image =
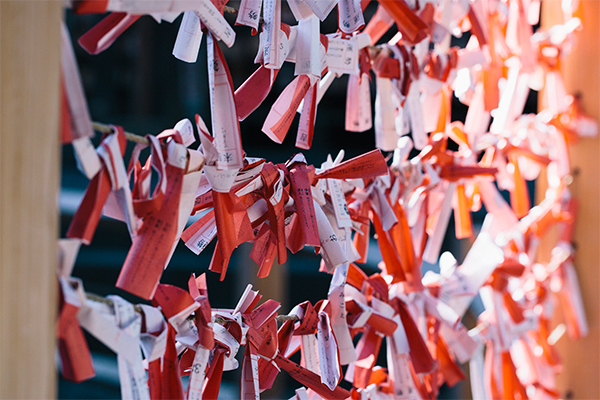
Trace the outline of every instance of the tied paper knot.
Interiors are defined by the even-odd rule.
[[[81,239],[83,243],[90,244],[102,214],[102,210],[112,190],[121,187],[117,181],[118,175],[114,171],[113,167],[123,164],[123,156],[125,152],[126,145],[126,141],[123,129],[120,127],[112,126],[113,132],[104,136],[100,147],[97,151],[100,155],[100,149],[104,149],[104,153],[107,157],[102,157],[103,168],[91,179],[81,204],[75,214],[67,232],[67,237]],[[118,154],[114,154],[115,146]],[[129,186],[125,186],[126,190]]]
[[[176,244],[183,229],[184,218],[187,218],[186,210],[189,214],[187,200],[184,204],[184,186],[187,164],[188,150],[178,142],[182,138],[174,131],[166,134],[166,165],[165,169],[166,183],[163,201],[159,208],[145,217],[129,251],[117,282],[117,287],[146,299],[151,299],[158,285],[159,280],[174,251]],[[168,140],[172,136],[176,140]]]

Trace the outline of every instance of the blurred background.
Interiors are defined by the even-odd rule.
[[[163,22],[159,24],[149,16],[142,17],[107,50],[96,56],[89,55],[76,43],[77,39],[102,19],[103,15],[74,15],[67,9],[66,20],[73,42],[91,114],[93,121],[121,125],[127,131],[142,134],[157,134],[172,127],[183,118],[193,119],[199,113],[211,129],[205,39],[202,44],[197,62],[193,64],[182,62],[171,55],[180,22],[181,15],[171,24]],[[264,279],[255,278],[259,267],[248,257],[252,245],[242,245],[233,254],[225,280],[220,282],[217,275],[208,270],[214,247],[214,242],[197,257],[180,242],[160,282],[186,287],[190,274],[207,274],[209,296],[212,307],[234,307],[248,282],[264,295],[282,303],[281,313],[287,313],[295,305],[306,300],[314,303],[326,297],[331,275],[318,272],[320,260],[309,247],[289,257],[286,264],[273,267],[271,275]],[[140,303],[139,299],[114,287],[131,242],[126,226],[118,221],[102,218],[91,245],[81,248],[73,274],[83,280],[86,291],[102,295],[117,294],[134,303]],[[309,164],[320,166],[329,153],[334,157],[343,148],[346,160],[375,148],[374,130],[357,133],[344,131],[347,75],[334,80],[318,107],[312,149],[303,152]],[[294,65],[286,62],[278,75],[271,92],[261,107],[240,124],[243,147],[249,156],[264,158],[274,163],[284,162],[301,150],[294,147],[298,118],[293,123],[283,144],[275,144],[260,131],[272,103],[293,78]],[[82,384],[74,384],[59,378],[59,398],[120,398],[118,373],[115,354],[86,333],[98,376]],[[72,148],[68,145],[62,148],[61,237],[65,234],[89,181],[76,168]],[[259,67],[253,61],[258,49],[258,36],[252,36],[249,27],[235,26],[236,42],[232,48],[221,45],[236,89]],[[266,399],[290,398],[299,385],[282,371],[276,380],[274,388],[260,395]],[[469,239],[455,240],[452,218],[442,251],[450,250],[460,262],[471,244]],[[239,399],[239,369],[224,373],[220,399]],[[372,237],[368,263],[361,266],[368,275],[377,272],[380,258],[376,243]],[[469,397],[468,383],[464,383],[453,389],[444,388],[439,398],[464,398]],[[334,33],[337,29],[337,13],[333,12],[321,25],[321,33]],[[464,120],[466,108],[454,97],[452,105],[452,120]],[[537,112],[537,93],[531,92],[525,112]],[[297,22],[283,1],[282,21],[292,25]],[[474,326],[478,309],[476,304],[465,318],[466,327]],[[485,214],[483,210],[474,215],[474,226],[478,229]],[[452,45],[465,46],[469,33],[453,40]],[[377,3],[373,2],[365,11],[366,21],[374,13]],[[382,348],[378,365],[385,365],[385,349]],[[393,28],[380,42],[388,41],[396,32]],[[225,14],[226,19],[234,26],[235,15]],[[239,8],[239,1],[231,0],[228,5]],[[371,84],[372,102],[375,97],[374,80]],[[436,265],[424,265],[424,269],[437,269]],[[126,156],[127,161],[133,145],[129,144]],[[99,145],[99,133],[93,143]]]

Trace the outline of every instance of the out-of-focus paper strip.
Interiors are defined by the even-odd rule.
[[[78,39],[78,43],[90,54],[95,55],[102,52],[112,45],[117,38],[135,22],[140,18],[140,15],[132,15],[120,12],[112,12],[91,29]]]
[[[111,180],[112,190],[108,198],[103,211],[104,215],[126,222],[131,236],[136,236],[138,228],[138,222],[134,210],[130,185],[122,156],[122,149],[120,144],[116,135],[111,135],[104,140],[98,149],[98,154],[102,159]]]
[[[102,210],[110,194],[112,186],[118,187],[117,182],[111,182],[111,177],[107,168],[103,167],[94,177],[89,184],[83,199],[79,207],[72,220],[66,235],[70,238],[77,238],[86,244],[90,243],[102,214]],[[115,126],[116,132],[105,138],[103,142],[108,141],[112,141],[113,136],[118,142],[121,152],[118,158],[122,157],[125,151],[126,141],[123,129]]]
[[[364,29],[364,33],[366,33],[370,36],[371,40],[371,45],[375,45],[384,34],[394,25],[394,21],[388,13],[385,8],[379,5],[373,17],[369,21]]]
[[[396,131],[395,120],[396,115],[394,106],[392,102],[391,87],[391,80],[387,78],[376,77],[377,91],[375,105],[375,135],[376,147],[384,151],[391,151],[395,149],[399,138]]]
[[[373,125],[372,121],[371,100],[369,76],[366,74],[351,74],[348,78],[348,84],[346,100],[346,107],[345,130],[353,132],[363,132],[371,129]]]
[[[202,34],[199,17],[192,11],[186,11],[183,16],[172,52],[175,57],[183,61],[190,63],[196,62],[203,34]]]
[[[94,137],[94,132],[92,126],[84,91],[69,33],[63,22],[61,25],[61,69],[62,77],[70,111],[73,136],[74,139],[86,137]],[[82,159],[85,164],[90,166],[83,171],[89,179],[96,174],[101,168],[100,162],[96,157],[94,165],[88,159]]]
[[[255,110],[260,106],[267,96],[270,91],[279,70],[277,69],[270,69],[261,65],[235,92],[235,100],[238,118],[241,122],[245,119]]]
[[[372,150],[372,151],[345,161],[316,175],[316,179],[334,178],[337,179],[362,179],[373,178],[378,176],[387,175],[388,171],[387,165],[382,153],[378,150]]]
[[[510,231],[515,226],[518,221],[518,219],[509,205],[504,199],[494,183],[486,177],[478,177],[476,178],[480,191],[482,200],[489,214],[493,216],[493,223],[489,224],[492,230],[490,233],[495,237],[498,233]]]
[[[79,15],[77,14],[100,13],[106,13],[109,1],[110,0],[77,0],[72,2],[72,7],[74,14]]]
[[[310,8],[313,13],[323,22],[336,5],[339,0],[302,0],[304,4]]]
[[[468,290],[473,294],[470,296],[460,296],[450,297],[447,304],[455,310],[459,315],[463,315],[466,311],[474,295],[487,279],[492,272],[503,260],[503,251],[493,241],[490,235],[486,232],[481,232],[468,253],[463,263],[457,271],[460,275],[462,284],[467,286]],[[443,289],[440,298],[444,298]]]
[[[235,32],[219,11],[210,0],[197,0],[198,4],[195,8],[195,12],[202,22],[216,38],[224,42],[228,47],[232,47],[235,41]]]
[[[412,137],[415,149],[420,150],[424,148],[428,143],[428,138],[424,127],[423,112],[420,100],[420,93],[418,82],[413,82],[410,87],[406,100],[406,107],[410,115],[410,121]]]
[[[57,334],[59,355],[61,359],[61,370],[62,374],[65,378],[74,382],[81,382],[89,379],[95,376],[95,372],[90,352],[84,335],[79,324],[77,316],[82,304],[73,286],[77,286],[81,285],[81,281],[77,279],[70,279],[66,276],[60,276],[60,284],[61,296],[63,300],[59,310],[58,321],[58,330]]]
[[[252,33],[255,35],[258,29],[259,19],[261,12],[262,4],[262,0],[242,0],[239,7],[238,14],[236,20],[236,25],[244,25],[252,28]]]
[[[440,250],[450,217],[450,213],[452,209],[452,201],[457,184],[456,182],[449,182],[445,192],[444,199],[441,205],[435,224],[433,234],[429,237],[423,256],[423,260],[427,261],[428,263],[435,264],[438,260]]]
[[[310,17],[313,13],[303,0],[287,0],[289,6],[294,16],[297,21]]]
[[[409,43],[416,44],[427,37],[427,33],[428,27],[409,7],[404,0],[400,0],[398,1],[384,1],[380,3],[380,6],[384,8],[394,20],[398,28],[402,35]]]
[[[147,377],[142,364],[142,358],[138,343],[137,360],[132,362],[121,355],[117,353],[117,359],[121,393],[122,398],[134,398],[142,400],[150,399],[148,387],[146,384]],[[139,344],[139,339],[142,321],[141,315],[136,313],[132,304],[118,296],[108,296],[114,305],[116,324],[125,332],[135,338]]]
[[[81,309],[78,315],[79,322],[81,326],[103,343],[114,352],[121,355],[127,360],[134,363],[138,360],[140,355],[139,348],[139,343],[136,339],[117,327],[113,317],[111,318],[92,308],[86,306]]]
[[[141,14],[168,13],[170,12],[179,14],[182,12],[191,10],[198,6],[197,1],[195,0],[154,0],[150,1],[122,0],[107,0],[106,10],[115,11],[133,12]]]
[[[338,25],[341,30],[346,33],[351,33],[357,31],[363,27],[365,23],[360,0],[339,0],[338,5]]]

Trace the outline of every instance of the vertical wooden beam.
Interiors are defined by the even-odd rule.
[[[0,398],[52,398],[56,396],[55,345],[56,291],[57,286],[55,273],[58,224],[57,198],[59,178],[59,153],[60,149],[58,129],[60,33],[62,1],[0,1],[0,257]]]
[[[565,398],[582,399],[600,399],[600,393],[600,218],[600,137],[582,139],[572,147],[570,152],[572,167],[575,174],[571,190],[574,197],[578,199],[580,205],[574,240],[576,251],[575,263],[584,300],[589,326],[589,333],[586,338],[575,340],[563,338],[556,344],[563,362],[563,370],[558,379],[558,385]],[[573,94],[578,92],[583,95],[583,108],[589,114],[600,121],[600,8],[600,2],[596,0],[581,0],[583,31],[577,33],[577,41],[573,52],[568,56],[563,65],[563,74],[567,91]],[[564,22],[559,0],[544,0],[542,6],[542,25],[547,27]]]

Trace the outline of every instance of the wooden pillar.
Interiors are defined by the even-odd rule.
[[[574,177],[571,187],[572,194],[580,203],[574,241],[576,248],[575,264],[584,300],[589,326],[589,334],[585,339],[573,340],[566,337],[558,341],[557,345],[563,364],[563,370],[558,379],[558,385],[564,398],[581,399],[600,399],[600,217],[600,200],[599,196],[600,184],[600,137],[583,138],[571,148],[570,154]],[[583,107],[586,112],[600,121],[600,2],[596,0],[581,0],[583,23],[583,31],[578,32],[574,51],[563,61],[563,75],[567,91],[572,94],[579,92],[583,97]],[[547,27],[564,22],[559,0],[543,0],[542,5],[542,25]]]
[[[58,132],[60,33],[62,1],[0,1],[0,249],[0,398],[56,398],[55,343],[56,293],[56,255],[58,228],[57,196],[59,183],[60,148]]]

